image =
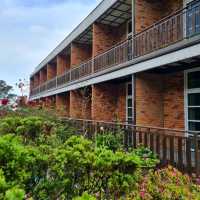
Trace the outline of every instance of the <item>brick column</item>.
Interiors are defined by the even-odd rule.
[[[47,77],[47,68],[45,67],[41,69],[40,72],[40,84],[44,83],[45,81],[46,83]]]
[[[165,81],[164,88],[164,127],[168,128],[177,129],[185,129],[184,108],[184,72],[182,71],[180,72],[171,73],[166,75],[165,74],[164,81]]]
[[[95,23],[94,25],[93,23],[93,57],[105,51],[121,41],[125,40],[127,35],[126,24],[124,24],[120,27],[117,27],[117,28],[107,25],[99,23]]]
[[[92,118],[93,120],[114,121],[114,120],[125,121],[126,119],[126,94],[125,83],[118,84],[114,83],[102,83],[97,85],[93,85],[92,90]]]
[[[164,126],[163,99],[163,84],[162,75],[142,72],[143,73],[136,74],[135,82],[136,86],[135,96],[136,102],[136,125],[142,125],[151,126],[162,127]]]
[[[40,74],[38,73],[34,75],[34,87],[35,87],[39,86],[40,76]]]
[[[57,69],[55,68],[57,68],[55,64],[47,64],[47,80],[51,80],[52,78],[56,77],[57,73]]]
[[[61,94],[57,94],[56,97],[56,109],[59,115],[60,115],[64,116],[69,117],[70,105],[70,93],[63,93]]]
[[[158,21],[166,16],[183,7],[183,0],[162,0],[156,1],[142,0],[135,0],[135,16],[136,22],[135,27],[136,33],[140,32],[141,31],[154,23]]]
[[[91,119],[91,95],[92,97],[91,91],[92,93],[90,86],[87,91],[86,93],[84,89],[82,89],[71,91],[70,92],[70,117],[74,118],[85,119]]]
[[[92,57],[92,47],[90,45],[77,43],[76,44],[75,42],[71,44],[71,66],[72,68],[75,67],[81,63],[88,60]]]
[[[57,74],[58,76],[63,74],[68,68],[69,70],[69,61],[70,63],[69,57],[67,57],[63,55],[58,55],[57,58]]]
[[[30,90],[31,92],[34,87],[34,78],[32,76],[30,79]]]
[[[79,91],[77,90],[73,91],[70,91],[70,117],[73,118],[81,119],[83,118],[82,113],[82,98]]]

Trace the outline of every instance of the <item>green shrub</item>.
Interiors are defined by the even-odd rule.
[[[96,198],[88,194],[89,193],[84,193],[81,197],[77,197],[72,200],[96,200]]]
[[[183,175],[182,173],[170,166],[168,168],[155,171],[152,171],[143,178],[139,185],[135,190],[130,196],[130,200],[134,199],[143,200],[155,200],[153,199],[160,200],[199,200],[200,198],[200,186],[194,185],[191,180],[187,175]]]
[[[115,151],[122,148],[123,147],[122,144],[123,139],[122,141],[123,136],[122,138],[122,133],[120,131],[115,134],[114,134],[110,132],[105,132],[102,134],[97,134],[96,143],[97,147],[101,147],[103,146],[111,150]]]
[[[4,200],[24,200],[25,196],[25,191],[21,189],[17,188],[13,188],[8,190],[7,189]]]

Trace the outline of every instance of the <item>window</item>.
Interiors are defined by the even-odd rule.
[[[190,70],[186,72],[186,78],[185,76],[186,82],[186,92],[185,96],[186,104],[186,111],[187,115],[186,124],[188,130],[191,131],[200,131],[200,68],[199,68],[195,70]]]
[[[187,24],[186,28],[187,30],[187,37],[190,37],[199,33],[200,33],[200,0],[195,0],[188,4],[187,14],[186,12],[187,20],[186,19]]]
[[[131,38],[132,36],[132,20],[131,20],[127,22],[127,34],[128,38]]]
[[[134,109],[133,102],[133,95],[132,84],[130,81],[128,84],[127,82],[127,87],[126,91],[127,89],[126,94],[127,92],[126,97],[126,118],[128,119],[126,119],[128,123],[132,124],[133,122],[133,110],[134,112],[133,107]]]

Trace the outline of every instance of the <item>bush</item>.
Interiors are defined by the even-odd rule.
[[[183,175],[182,173],[170,166],[167,168],[155,171],[152,171],[143,178],[138,187],[132,194],[128,199],[133,200],[131,199],[146,200],[155,200],[153,199],[162,200],[196,200],[200,199],[200,186],[194,185],[191,180],[187,175]]]

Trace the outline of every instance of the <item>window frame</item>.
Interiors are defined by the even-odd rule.
[[[200,67],[196,67],[198,68],[194,68],[189,70],[185,70],[184,73],[184,98],[185,106],[184,104],[185,114],[185,129],[188,131],[192,131],[190,130],[189,129],[189,122],[196,122],[200,123],[200,120],[189,120],[189,108],[199,108],[200,106],[189,106],[189,104],[188,100],[189,94],[193,94],[200,93],[200,88],[189,89],[188,86],[188,74],[192,72],[197,72],[197,71],[199,72],[200,71]],[[187,135],[185,136],[189,136],[188,133],[186,133]]]
[[[126,122],[129,123],[129,120],[131,117],[132,121],[133,124],[135,119],[134,114],[134,88],[133,90],[134,86],[134,77],[132,77],[132,81],[127,82],[126,85]],[[128,90],[130,84],[132,89],[132,94],[130,95],[128,95]],[[129,115],[128,110],[131,109],[132,109],[132,115],[133,116],[129,117],[128,113]],[[128,100],[131,100],[132,102],[132,107],[129,107],[128,104]]]

